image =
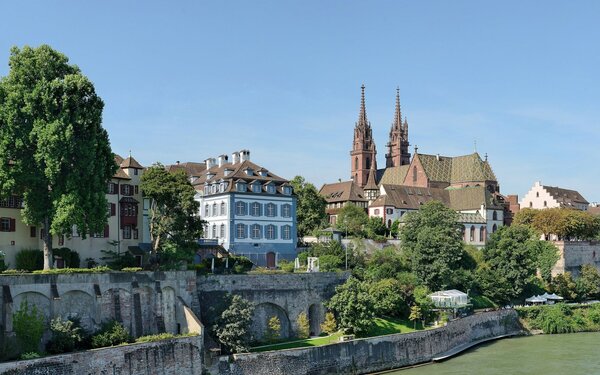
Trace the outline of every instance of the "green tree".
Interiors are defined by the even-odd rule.
[[[375,217],[370,217],[367,222],[365,226],[365,231],[368,238],[375,239],[381,236],[385,236],[387,232],[387,228],[385,224],[381,218]]]
[[[306,182],[302,176],[296,176],[290,181],[297,199],[296,213],[297,219],[297,229],[298,237],[302,238],[317,229],[324,227],[327,223],[326,204],[326,200],[321,196],[316,188],[312,183]]]
[[[229,306],[223,311],[213,329],[219,341],[224,347],[225,351],[237,353],[247,351],[251,337],[249,329],[252,322],[252,318],[254,311],[254,307],[250,302],[238,295],[234,295],[230,300]]]
[[[344,260],[336,255],[331,255],[327,254],[319,257],[319,270],[322,272],[335,272],[340,270],[344,264]]]
[[[400,222],[398,219],[395,219],[392,223],[391,227],[390,228],[390,234],[395,238],[397,238],[399,234]]]
[[[437,290],[450,285],[453,270],[458,268],[463,254],[463,245],[460,225],[457,222],[457,213],[437,201],[431,201],[420,207],[419,211],[410,213],[405,216],[405,224],[400,228],[401,247],[411,261],[411,269],[423,283],[433,290]]]
[[[336,227],[341,231],[345,232],[350,235],[362,236],[364,227],[368,221],[368,216],[365,210],[353,204],[347,204],[341,208],[338,214],[336,222]]]
[[[373,323],[374,313],[373,302],[366,285],[354,277],[350,277],[343,285],[336,287],[336,293],[327,304],[327,307],[335,312],[340,327],[352,333],[359,335],[367,333]]]
[[[417,321],[418,320],[422,319],[422,315],[420,307],[417,305],[413,305],[410,310],[409,320],[413,321],[414,323],[414,329],[416,329],[416,325]]]
[[[297,327],[298,327],[297,334],[298,338],[304,339],[309,337],[310,335],[310,323],[307,314],[303,312],[299,314],[297,320],[296,319]]]
[[[107,201],[105,195],[107,184],[117,169],[107,133],[102,126],[102,112],[104,104],[97,94],[91,81],[83,75],[77,66],[70,64],[67,57],[46,45],[37,48],[25,47],[20,49],[13,46],[9,60],[10,72],[0,80],[0,197],[18,193],[23,199],[22,217],[26,225],[43,227],[44,270],[52,267],[52,237],[71,234],[75,224],[84,239],[87,234],[103,231],[107,219]]]
[[[272,342],[273,342],[279,339],[281,335],[281,323],[280,319],[276,316],[273,316],[268,319],[267,324],[267,331],[265,336],[266,336],[267,341]]]
[[[535,218],[540,211],[535,209],[529,208],[524,208],[517,212],[514,217],[512,224],[519,225],[523,225],[530,226],[532,225]]]
[[[58,354],[72,351],[81,347],[85,338],[85,332],[80,325],[78,321],[68,320],[63,320],[60,316],[51,320],[50,329],[52,336],[46,347],[48,352],[52,354]]]
[[[596,267],[590,264],[586,264],[581,267],[581,271],[578,279],[577,280],[577,290],[580,297],[585,299],[598,298],[600,297],[600,274],[596,268]]]
[[[550,282],[552,276],[551,272],[559,258],[560,258],[558,249],[553,243],[545,241],[537,240],[533,240],[531,245],[534,253],[535,264],[540,273],[542,279],[546,282]]]
[[[429,296],[432,292],[425,286],[422,285],[415,287],[413,294],[414,302],[420,309],[423,322],[423,326],[431,317],[433,310],[435,306],[433,302]]]
[[[331,312],[327,312],[325,315],[325,319],[323,323],[322,323],[320,327],[322,331],[330,335],[336,332],[337,330],[337,323],[334,314]]]
[[[22,353],[39,353],[39,347],[45,328],[45,320],[43,315],[34,304],[31,307],[26,299],[21,302],[19,310],[13,314],[13,329],[16,335]]]
[[[410,269],[410,261],[402,254],[401,250],[394,246],[387,246],[382,249],[376,249],[368,260],[367,262],[365,274],[366,278],[375,281],[388,278],[395,278],[399,273],[407,271]]]
[[[389,278],[391,279],[383,279],[376,282],[367,283],[369,293],[373,301],[373,307],[377,316],[383,316],[400,317],[405,313],[408,307],[403,297],[403,293],[402,286],[399,281]]]
[[[558,275],[556,277],[552,278],[552,282],[550,284],[550,290],[555,293],[562,297],[566,300],[575,300],[578,298],[577,291],[577,285],[575,281],[574,281],[570,272],[566,272]]]
[[[514,299],[520,296],[523,292],[526,285],[535,277],[538,248],[538,240],[535,235],[528,227],[521,225],[513,225],[509,227],[503,227],[492,235],[487,245],[484,250],[484,258],[497,281],[509,289],[496,294],[503,295],[509,299]]]
[[[161,164],[157,163],[146,170],[141,179],[141,190],[145,197],[151,199],[150,210],[150,232],[153,252],[157,253],[162,250],[170,250],[174,254],[180,249],[188,249],[202,235],[203,222],[198,215],[199,204],[194,198],[196,192],[183,171],[169,172]],[[169,248],[168,244],[174,245]]]

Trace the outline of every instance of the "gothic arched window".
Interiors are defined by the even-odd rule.
[[[485,226],[481,226],[480,229],[480,242],[484,242],[485,240],[486,235],[485,232]]]
[[[358,168],[358,157],[355,157],[355,164],[354,162],[355,166],[355,170],[359,169]]]
[[[470,231],[470,242],[474,242],[475,240],[475,226],[471,226]]]
[[[497,211],[493,211],[493,220],[498,220],[497,215]]]
[[[416,165],[414,168],[413,166],[413,173],[412,180],[413,178],[413,183],[416,183],[417,182],[418,172]]]
[[[370,169],[371,165],[371,159],[368,157],[367,156],[366,163],[366,169]]]

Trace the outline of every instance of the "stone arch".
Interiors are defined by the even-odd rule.
[[[152,288],[148,287],[142,287],[139,292],[140,296],[141,314],[143,333],[145,335],[156,333],[156,320],[155,318],[156,314],[155,309],[156,303],[155,298],[155,294]]]
[[[310,331],[310,335],[313,336],[319,335],[321,332],[320,324],[324,321],[324,311],[323,307],[321,303],[316,303],[309,306],[308,313]]]
[[[175,304],[176,294],[175,290],[171,287],[163,287],[162,290],[162,297],[161,310],[166,332],[177,333],[177,326]]]
[[[263,339],[267,331],[268,321],[271,317],[275,316],[279,318],[281,325],[281,329],[280,334],[281,338],[289,338],[291,335],[290,321],[287,312],[281,307],[272,303],[261,303],[255,306],[251,333],[252,333],[254,339],[259,341]]]
[[[126,329],[131,333],[133,332],[132,325],[132,309],[133,303],[131,293],[125,289],[119,288],[111,288],[102,293],[101,301],[102,321],[107,321],[113,319],[121,322]]]
[[[63,319],[77,319],[83,328],[89,332],[95,331],[98,327],[99,321],[95,321],[97,317],[95,309],[96,303],[95,298],[87,292],[80,290],[70,290],[60,296],[55,314],[55,316],[59,316]]]
[[[37,292],[28,291],[19,294],[13,297],[13,305],[12,312],[17,312],[20,308],[23,301],[27,301],[30,310],[32,306],[36,307],[38,311],[42,313],[46,322],[49,323],[51,318],[51,303],[49,298],[45,295],[41,293]],[[12,320],[12,313],[10,315]]]

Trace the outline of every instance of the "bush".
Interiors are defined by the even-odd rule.
[[[308,338],[310,335],[310,323],[307,314],[303,312],[303,313],[299,314],[298,319],[297,317],[298,335],[297,333],[298,338],[303,339]]]
[[[139,272],[143,270],[141,267],[126,267],[121,270],[123,272]]]
[[[35,305],[29,306],[27,300],[23,300],[18,311],[13,316],[13,330],[14,330],[21,349],[24,353],[38,352],[40,344],[45,327],[44,316]]]
[[[22,360],[29,360],[33,359],[40,358],[40,354],[39,354],[36,352],[26,352],[28,353],[23,353],[20,358]]]
[[[16,254],[16,269],[30,271],[39,270],[43,269],[43,251],[36,249],[23,249]]]
[[[113,271],[109,267],[105,266],[100,266],[98,267],[89,269],[87,268],[69,268],[55,269],[57,268],[46,270],[38,270],[31,272],[34,274],[66,274],[89,273],[101,273]]]
[[[150,335],[142,336],[140,337],[135,340],[136,343],[141,343],[152,342],[170,339],[185,337],[191,337],[196,336],[199,334],[191,333],[181,334],[177,335],[169,333],[161,333],[159,334]]]
[[[51,320],[50,327],[52,335],[51,340],[47,343],[46,348],[47,352],[51,354],[58,354],[73,351],[77,349],[83,349],[86,335],[78,320],[62,320],[61,316]]]
[[[61,248],[53,249],[53,255],[61,257],[64,260],[65,268],[80,268],[80,258],[77,252],[65,247]]]
[[[295,265],[294,262],[291,262],[286,260],[282,260],[279,262],[279,266],[282,271],[289,273],[293,273],[295,269]]]
[[[344,262],[341,258],[335,255],[323,255],[319,257],[319,270],[322,272],[330,272],[339,271]]]
[[[130,342],[131,340],[129,334],[125,328],[118,321],[112,320],[104,323],[98,333],[92,336],[92,347],[95,348],[106,347],[118,345]]]
[[[107,265],[107,266],[114,270],[120,270],[124,268],[130,267],[134,267],[137,265],[137,261],[133,255],[127,251],[120,253],[110,250],[100,250],[105,255],[101,258]]]

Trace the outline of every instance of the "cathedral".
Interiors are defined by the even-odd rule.
[[[466,155],[452,157],[419,153],[415,146],[413,155],[409,152],[409,127],[407,119],[402,117],[399,90],[396,90],[394,117],[389,132],[389,138],[386,145],[385,168],[377,168],[377,150],[371,126],[367,116],[364,85],[362,85],[358,119],[354,125],[352,148],[350,152],[350,180],[323,185],[320,192],[327,202],[327,211],[331,225],[335,225],[338,211],[347,204],[353,204],[366,209],[370,217],[381,217],[388,226],[408,211],[418,210],[419,206],[430,200],[438,200],[459,212],[465,228],[465,241],[482,247],[489,234],[511,219],[505,208],[505,198],[500,193],[499,185],[486,155],[484,159],[476,152]]]

